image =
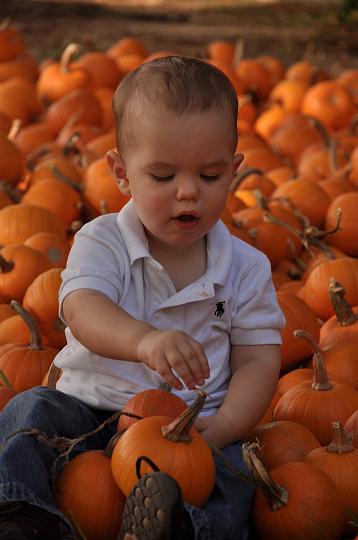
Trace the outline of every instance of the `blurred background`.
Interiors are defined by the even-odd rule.
[[[206,56],[206,48],[209,42],[220,39],[236,41],[240,40],[241,53],[245,58],[270,53],[288,64],[304,59],[330,70],[333,75],[345,67],[358,66],[358,0],[313,0],[309,2],[289,0],[274,1],[264,0],[78,0],[1,0],[0,5],[0,19],[10,18],[12,23],[22,32],[29,49],[39,62],[48,57],[58,58],[66,45],[74,40],[81,45],[82,51],[94,49],[104,50],[124,36],[140,37],[149,52],[164,50],[196,56]]]

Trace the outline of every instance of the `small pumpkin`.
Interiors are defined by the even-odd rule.
[[[115,482],[111,472],[112,441],[110,441],[105,450],[90,450],[82,452],[74,457],[64,467],[57,478],[55,486],[55,500],[58,507],[74,525],[80,529],[88,540],[114,540],[118,537],[125,502],[125,498]]]
[[[166,388],[154,388],[150,389],[144,390],[134,395],[126,404],[122,409],[122,413],[131,413],[142,417],[159,416],[167,416],[175,418],[187,408],[186,402]],[[136,422],[136,419],[122,414],[119,419],[117,428],[120,430],[126,429]]]
[[[61,348],[66,344],[66,340],[64,332],[65,326],[59,317],[59,305],[58,298],[61,281],[61,274],[64,268],[59,267],[46,270],[37,276],[28,287],[23,298],[23,306],[34,316],[38,323],[45,344],[55,347]]]
[[[353,447],[353,434],[346,432],[340,422],[333,422],[331,440],[327,446],[314,449],[305,456],[304,461],[308,462],[317,467],[330,477],[337,487],[340,493],[345,509],[349,509],[355,513],[358,513],[358,499],[357,495],[358,477],[358,450]],[[349,525],[350,516],[346,514],[345,532],[348,534],[353,532],[353,528]]]
[[[174,420],[167,416],[153,416],[141,419],[136,422],[126,430],[117,443],[112,454],[112,473],[117,484],[122,492],[127,496],[137,480],[135,463],[139,457],[144,455],[148,457],[163,471],[171,475],[179,484],[183,493],[184,500],[196,506],[203,506],[211,494],[215,480],[215,464],[209,445],[192,425],[203,405],[206,396],[205,392],[200,392],[193,404]],[[149,465],[144,465],[142,469],[144,474],[151,471]]]
[[[64,50],[62,54],[59,62],[53,62],[48,64],[41,70],[39,78],[37,82],[37,94],[40,100],[46,104],[54,102],[65,96],[73,90],[85,88],[89,88],[92,83],[92,78],[88,70],[83,66],[74,64],[73,59],[74,55],[78,53],[80,48],[78,44],[74,43],[70,43]]]
[[[42,346],[41,338],[34,319],[30,315],[17,301],[11,301],[14,307],[25,321],[30,331],[31,339],[29,345],[20,345],[14,344],[7,347],[3,347],[0,353],[0,367],[3,371],[13,387],[18,393],[41,384],[43,379],[49,368],[54,358],[58,354],[58,349],[51,347]]]
[[[319,441],[311,432],[308,428],[296,422],[276,420],[256,427],[244,439],[249,442],[257,442],[262,450],[261,460],[267,469],[271,470],[278,466],[291,461],[301,461],[312,450],[321,446]]]
[[[302,330],[295,330],[295,336],[307,340],[311,345],[314,351],[313,364],[314,375],[312,382],[304,382],[296,385],[285,392],[277,403],[274,414],[276,420],[287,420],[300,423],[307,427],[323,445],[327,445],[330,441],[332,421],[340,420],[343,424],[358,407],[358,392],[348,384],[336,381],[329,381],[322,354],[316,342],[309,333]]]
[[[0,250],[0,294],[4,302],[9,302],[13,299],[20,301],[22,300],[27,288],[39,274],[47,270],[50,266],[48,260],[43,254],[25,245],[19,244],[6,246]]]

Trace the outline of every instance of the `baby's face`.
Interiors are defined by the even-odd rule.
[[[182,248],[200,241],[221,216],[226,202],[229,187],[233,176],[241,160],[241,156],[233,156],[233,134],[232,119],[228,110],[220,112],[214,110],[204,113],[184,114],[180,115],[159,107],[149,112],[139,111],[133,122],[130,134],[133,138],[125,158],[126,176],[137,213],[147,232],[150,241],[167,247]]]

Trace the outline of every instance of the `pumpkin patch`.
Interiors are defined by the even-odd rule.
[[[207,42],[205,60],[224,72],[233,84],[239,99],[237,152],[245,154],[242,168],[234,177],[222,220],[233,235],[262,251],[270,260],[277,299],[287,321],[282,333],[280,376],[275,396],[260,422],[245,436],[244,455],[250,478],[258,483],[250,518],[256,540],[343,540],[354,533],[348,509],[358,515],[357,493],[358,479],[358,133],[358,71],[353,67],[334,74],[304,59],[289,65],[270,55],[246,56],[234,42],[217,38]],[[58,297],[62,275],[75,233],[97,216],[117,212],[130,200],[119,191],[106,162],[106,152],[117,146],[112,111],[112,93],[125,75],[139,65],[154,58],[178,53],[174,50],[154,50],[142,39],[122,35],[103,51],[71,42],[54,58],[47,58],[40,64],[27,48],[26,38],[8,22],[0,27],[0,412],[16,394],[39,385],[54,387],[62,372],[51,361],[66,343],[65,326],[58,313]],[[98,540],[118,537],[125,500],[137,480],[136,462],[143,454],[178,481],[186,502],[201,507],[207,502],[215,483],[214,451],[192,425],[206,398],[201,392],[192,407],[165,388],[150,388],[133,396],[117,414],[117,437],[110,448],[82,452],[63,467],[55,485],[55,502],[85,539]],[[151,472],[151,466],[143,462],[140,474]]]

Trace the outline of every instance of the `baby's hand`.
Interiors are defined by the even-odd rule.
[[[208,443],[209,443],[220,449],[232,442],[232,437],[233,427],[230,421],[218,411],[217,413],[211,416],[204,416],[200,417],[195,421],[194,426]]]
[[[201,386],[210,375],[208,361],[202,346],[183,331],[168,331],[154,330],[147,333],[141,340],[137,349],[137,355],[139,360],[144,363],[153,370],[159,373],[166,382],[178,390],[180,390],[184,387],[179,379],[181,379],[189,389],[194,389],[197,385]]]

